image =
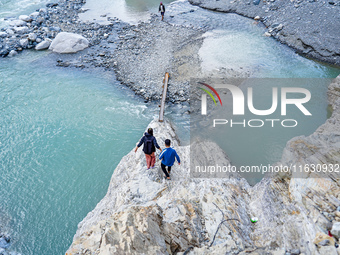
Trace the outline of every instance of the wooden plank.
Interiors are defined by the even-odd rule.
[[[164,113],[165,103],[167,91],[168,86],[169,74],[167,71],[165,74],[165,77],[163,81],[163,90],[161,102],[159,118],[159,122],[163,122],[164,120]]]

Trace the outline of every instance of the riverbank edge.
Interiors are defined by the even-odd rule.
[[[89,48],[74,54],[53,54],[56,60],[57,66],[64,67],[87,68],[95,68],[99,67],[114,72],[117,80],[132,90],[135,94],[144,98],[145,102],[161,100],[162,82],[165,72],[170,72],[170,81],[168,91],[167,100],[172,103],[189,103],[190,81],[194,78],[208,79],[215,76],[239,77],[250,74],[245,71],[241,73],[235,70],[227,70],[221,69],[217,73],[203,74],[200,67],[199,50],[203,42],[202,34],[206,33],[206,29],[174,24],[160,21],[158,15],[152,15],[147,22],[141,22],[136,25],[127,24],[116,18],[106,18],[112,23],[108,25],[100,25],[94,22],[84,22],[79,20],[78,14],[86,11],[82,8],[86,0],[61,0],[56,4],[47,4],[48,8],[42,8],[32,16],[32,14],[21,19],[33,19],[25,23],[30,30],[26,34],[18,31],[15,40],[9,36],[11,45],[0,50],[0,55],[7,56],[11,51],[15,56],[17,47],[21,50],[25,48],[32,49],[38,45],[38,41],[49,43],[59,32],[70,32],[80,34],[89,40]],[[265,16],[258,19],[268,25],[272,36],[281,35],[286,30],[286,25],[271,27]],[[250,11],[253,15],[235,10],[224,9],[225,12],[233,12],[246,17],[253,17],[257,9],[251,5]],[[221,12],[221,8],[205,6],[202,1],[190,0],[190,3],[206,9],[210,9]],[[176,38],[176,43],[171,42],[168,38]],[[0,34],[0,42],[5,40]],[[222,3],[217,2],[218,6]],[[313,58],[319,60],[323,59]]]
[[[267,1],[267,5],[259,0],[257,5],[245,0],[238,1],[220,0],[222,1],[208,0],[188,0],[191,4],[208,10],[225,13],[234,13],[244,17],[253,19],[257,22],[262,22],[267,29],[264,36],[271,36],[280,42],[286,45],[302,56],[340,68],[340,43],[336,33],[337,29],[340,25],[340,20],[335,12],[340,10],[340,3],[336,3],[331,7],[339,8],[333,13],[327,13],[326,8],[321,8],[328,3],[316,6],[316,1],[308,1],[308,6],[305,1],[288,1],[285,3],[274,1]],[[331,20],[332,16],[336,18]],[[305,23],[312,23],[307,25]]]

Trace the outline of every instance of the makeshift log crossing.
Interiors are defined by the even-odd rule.
[[[167,71],[165,74],[165,77],[163,81],[163,90],[161,102],[160,108],[159,121],[159,122],[163,122],[164,120],[164,112],[166,96],[167,92],[169,78],[169,74]]]

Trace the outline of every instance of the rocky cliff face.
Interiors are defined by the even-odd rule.
[[[335,222],[340,221],[340,185],[339,172],[320,178],[299,178],[293,174],[280,174],[276,176],[269,176],[253,187],[249,186],[246,180],[236,175],[225,178],[190,178],[189,164],[190,146],[180,146],[170,122],[159,123],[154,120],[150,125],[154,130],[159,143],[162,144],[166,138],[170,138],[182,161],[180,166],[174,165],[171,182],[164,180],[158,162],[155,169],[146,170],[144,155],[140,150],[136,154],[132,151],[122,159],[113,174],[107,194],[91,213],[80,223],[72,244],[66,254],[248,254],[319,254],[336,255],[340,252],[335,245],[339,237]],[[332,117],[313,134],[307,137],[297,137],[288,142],[280,164],[333,163],[340,163],[340,115],[340,77],[329,87],[329,96],[333,111]],[[214,157],[210,159],[229,164],[229,160],[223,151],[213,143],[202,142],[207,151],[215,150]],[[252,223],[250,219],[255,216],[259,219],[257,223]],[[329,237],[328,231],[332,232],[335,237]]]

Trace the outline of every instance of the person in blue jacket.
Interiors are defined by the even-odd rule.
[[[171,141],[168,139],[166,139],[165,142],[165,147],[166,147],[162,152],[159,157],[160,160],[162,160],[161,165],[161,167],[167,179],[170,180],[171,167],[172,167],[175,161],[176,158],[180,166],[180,159],[176,151],[172,148],[170,148]],[[166,167],[168,168],[166,171]]]

